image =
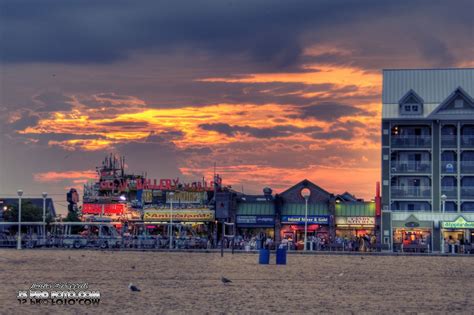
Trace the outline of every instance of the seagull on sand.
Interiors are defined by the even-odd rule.
[[[141,290],[137,287],[131,283],[130,283],[128,287],[130,291],[135,292],[140,292]]]
[[[227,284],[228,283],[232,283],[232,281],[231,280],[224,277],[221,278],[222,283]]]

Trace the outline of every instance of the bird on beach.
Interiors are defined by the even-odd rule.
[[[221,278],[222,283],[227,284],[228,283],[232,283],[232,281],[231,280],[224,277]]]
[[[136,286],[131,283],[130,283],[128,287],[130,291],[135,292],[140,292],[141,290]]]

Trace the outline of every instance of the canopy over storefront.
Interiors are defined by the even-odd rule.
[[[237,211],[236,222],[238,227],[273,227],[275,224],[275,213],[274,206],[272,202],[242,202],[238,204]]]
[[[376,207],[375,202],[346,202],[342,203],[336,203],[335,210],[336,217],[375,217],[376,213]]]
[[[402,221],[393,221],[392,226],[394,228],[420,228],[429,229],[433,228],[433,221],[420,221],[416,216],[412,215],[411,214],[408,218]]]

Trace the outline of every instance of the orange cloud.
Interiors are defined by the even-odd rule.
[[[88,180],[97,178],[97,173],[92,170],[87,170],[83,171],[68,171],[58,172],[54,171],[41,173],[36,173],[32,175],[35,181],[44,183],[57,182],[65,180],[69,180],[75,183],[82,183]]]
[[[307,72],[297,73],[257,73],[241,77],[219,78],[204,78],[197,81],[204,82],[251,83],[279,82],[283,83],[324,84],[330,87],[324,91],[314,89],[290,91],[269,88],[260,92],[274,96],[290,95],[306,99],[331,100],[325,105],[330,107],[334,100],[343,100],[342,108],[356,108],[354,115],[340,114],[320,119],[321,110],[305,115],[305,107],[292,104],[279,104],[225,103],[175,108],[151,108],[143,101],[135,97],[104,93],[86,97],[73,95],[72,110],[68,112],[57,112],[41,118],[36,125],[28,127],[18,132],[30,138],[43,134],[74,135],[70,137],[51,139],[47,144],[69,150],[84,150],[93,151],[114,149],[118,145],[133,141],[146,142],[153,136],[163,137],[164,141],[169,141],[179,150],[208,148],[206,160],[221,160],[225,167],[222,172],[227,183],[238,186],[243,182],[255,191],[268,184],[277,191],[285,189],[304,178],[311,180],[332,192],[342,192],[341,187],[356,187],[350,192],[371,199],[375,181],[379,178],[378,160],[380,155],[379,133],[380,107],[378,100],[381,88],[381,75],[350,67],[333,67],[307,65]],[[35,174],[35,181],[50,182],[66,180],[79,184],[90,178],[95,178],[95,171],[70,171],[41,173]],[[202,165],[202,157],[197,156],[179,160],[181,173],[191,178],[212,177],[211,171]],[[277,162],[279,157],[288,160],[294,160],[294,164]],[[263,154],[268,162],[255,162]],[[318,53],[309,49],[306,54]],[[299,157],[304,155],[305,162]]]
[[[250,74],[242,77],[222,78],[217,77],[213,78],[207,78],[199,79],[196,81],[207,82],[247,83],[268,83],[272,82],[293,83],[318,84],[325,84],[329,83],[340,86],[355,85],[359,87],[369,87],[371,88],[380,86],[381,82],[380,74],[368,73],[358,68],[348,67],[336,67],[307,65],[305,69],[314,71],[291,73],[266,73]]]

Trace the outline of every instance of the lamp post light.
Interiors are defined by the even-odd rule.
[[[442,204],[442,212],[445,213],[445,208],[447,196],[444,194],[441,196]]]
[[[17,192],[18,196],[18,231],[17,244],[17,248],[19,251],[22,247],[21,246],[21,206],[22,206],[21,202],[21,198],[23,194],[23,192],[20,188]]]
[[[169,245],[169,249],[171,250],[173,246],[173,199],[174,193],[172,192],[169,193],[170,199],[170,226],[169,231],[170,229]]]
[[[304,188],[301,190],[301,194],[302,196],[305,200],[305,221],[304,240],[304,251],[308,250],[307,249],[307,237],[308,219],[308,200],[311,194],[311,192],[308,188]]]
[[[45,192],[42,193],[43,201],[43,239],[47,238],[46,237],[46,204],[47,193]]]

